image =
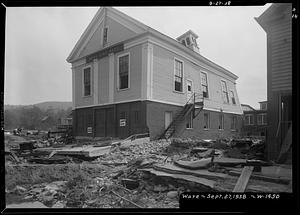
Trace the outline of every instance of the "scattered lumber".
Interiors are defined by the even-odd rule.
[[[176,174],[191,175],[198,177],[214,180],[222,179],[226,178],[227,174],[220,173],[216,173],[210,172],[209,171],[205,169],[197,170],[192,170],[186,169],[176,166],[172,164],[166,164],[162,165],[153,165],[153,169],[157,170],[158,171],[162,171],[168,173]]]
[[[233,192],[244,192],[246,188],[251,175],[254,168],[253,166],[245,166],[243,169],[243,170],[233,190]]]
[[[214,189],[214,186],[216,182],[212,180],[209,180],[204,178],[200,178],[192,175],[176,174],[167,173],[163,171],[159,171],[154,169],[148,168],[150,169],[140,169],[140,171],[144,171],[149,172],[152,174],[156,175],[156,176],[173,178],[174,179],[181,180],[189,182],[193,182],[198,184],[206,188],[210,189]]]
[[[211,161],[211,158],[206,158],[208,159],[201,159],[197,161],[182,161],[180,160],[173,163],[178,166],[183,168],[195,170],[196,169],[206,169],[209,163],[210,165]],[[232,167],[240,165],[246,165],[247,161],[246,159],[241,159],[222,157],[215,157],[213,160],[213,162],[221,166],[228,167]]]

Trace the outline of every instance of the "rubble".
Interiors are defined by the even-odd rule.
[[[213,140],[172,139],[168,141],[164,140],[152,141],[147,138],[130,138],[124,141],[105,140],[97,142],[81,141],[76,144],[59,147],[47,147],[48,143],[53,146],[57,139],[36,140],[35,149],[31,150],[21,150],[17,155],[19,162],[13,161],[6,163],[6,180],[7,196],[10,202],[17,198],[27,201],[38,201],[50,208],[160,208],[179,207],[179,193],[190,191],[233,191],[238,178],[241,174],[243,167],[248,166],[254,167],[248,183],[245,187],[245,191],[263,190],[289,192],[291,188],[291,177],[278,177],[273,175],[279,170],[270,170],[274,165],[261,159],[261,154],[264,147],[264,141],[236,139],[228,140],[223,139]],[[286,176],[288,171],[284,169],[281,173]]]

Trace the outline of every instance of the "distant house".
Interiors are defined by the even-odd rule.
[[[260,16],[256,20],[265,31],[267,34],[267,79],[268,121],[267,144],[267,148],[268,158],[274,160],[278,157],[280,151],[283,143],[288,133],[288,130],[292,128],[292,51],[292,3],[274,3]]]
[[[243,104],[241,105],[243,110],[244,116],[243,125],[241,129],[241,135],[244,136],[257,136],[266,137],[267,131],[267,127],[268,123],[267,122],[267,101],[263,101],[265,102],[259,102],[260,104],[260,108],[261,109],[257,110],[253,108],[249,105]]]
[[[102,137],[110,136],[123,138],[133,134],[142,133],[150,133],[150,138],[168,137],[173,136],[209,138],[226,137],[237,135],[241,126],[243,113],[239,101],[236,85],[237,76],[201,55],[198,46],[196,33],[190,30],[179,37],[175,40],[110,7],[104,7],[99,9],[95,16],[82,35],[67,59],[72,64],[73,110],[73,130],[75,136]]]

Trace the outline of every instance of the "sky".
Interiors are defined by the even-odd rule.
[[[14,105],[27,105],[47,101],[72,101],[72,94],[71,64],[67,63],[66,59],[99,8],[95,7],[37,7],[33,8],[27,7],[6,7],[5,63],[4,103]],[[267,100],[267,69],[266,46],[266,33],[253,18],[262,14],[271,5],[257,6],[239,7],[235,6],[225,7],[194,7],[115,7],[115,8],[149,26],[175,39],[190,29],[199,36],[197,40],[200,50],[200,54],[235,74],[239,77],[237,81],[237,92],[241,103],[248,104],[255,108],[259,108],[259,101]]]

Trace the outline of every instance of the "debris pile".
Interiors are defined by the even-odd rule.
[[[99,143],[84,141],[79,144],[59,147],[37,146],[20,150],[15,155],[19,161],[6,163],[6,195],[13,204],[16,198],[26,201],[37,201],[48,207],[61,208],[132,208],[174,208],[179,207],[179,197],[182,192],[193,191],[203,192],[228,191],[243,189],[248,192],[274,192],[291,192],[291,171],[263,160],[264,141],[252,139],[237,139],[199,140],[174,138],[169,141],[164,140],[152,141],[147,138],[133,138],[122,141],[103,140]],[[248,170],[246,184],[243,178],[246,170]],[[10,158],[13,160],[14,155],[10,154]]]

